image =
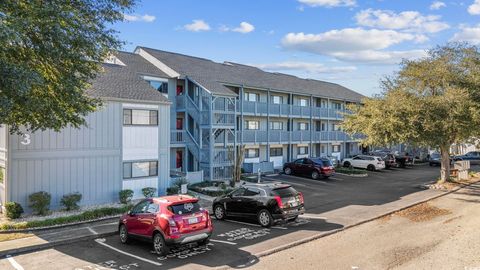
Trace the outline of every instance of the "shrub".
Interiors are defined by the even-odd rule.
[[[134,192],[135,191],[128,189],[124,189],[126,190],[121,190],[119,193],[119,199],[122,204],[126,204],[130,202],[133,196]]]
[[[157,189],[152,187],[146,187],[142,189],[142,194],[145,196],[143,197],[149,198],[154,197],[156,195]]]
[[[6,212],[6,217],[12,219],[14,219],[19,218],[24,211],[22,206],[19,203],[15,202],[8,202],[5,204]]]
[[[222,190],[226,190],[227,189],[227,185],[225,183],[221,183],[220,186],[220,187]]]
[[[51,200],[51,196],[48,192],[42,191],[31,194],[29,197],[29,207],[33,208],[34,213],[40,215],[44,215],[48,213],[50,205]]]
[[[167,195],[174,195],[178,194],[179,190],[179,188],[175,186],[173,187],[171,187],[167,188],[166,193],[167,191]]]
[[[78,193],[73,193],[65,195],[62,197],[60,203],[64,206],[67,211],[79,209],[78,202],[80,202],[82,198],[82,196],[81,194],[77,192]]]

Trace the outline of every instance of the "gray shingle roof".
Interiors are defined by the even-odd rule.
[[[228,62],[222,63],[217,63],[207,59],[190,56],[143,47],[139,47],[158,59],[181,75],[186,76],[194,80],[212,92],[217,94],[230,95],[237,95],[222,84],[223,83],[270,89],[275,90],[279,90],[301,94],[318,96],[351,101],[360,101],[364,96],[343,86],[333,83],[310,79],[303,79],[292,75],[277,73],[266,72],[256,67],[240,64]]]
[[[157,68],[140,56],[136,54],[124,52],[116,52],[115,56],[126,65],[122,65],[102,63],[104,72],[98,74],[87,93],[92,96],[102,98],[109,98],[133,100],[157,102],[168,102],[168,99],[143,79],[140,77],[143,75],[160,77],[165,78],[169,78],[169,76]]]

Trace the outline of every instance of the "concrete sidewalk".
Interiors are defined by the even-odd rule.
[[[66,226],[59,228],[32,231],[32,236],[13,240],[0,242],[0,258],[9,255],[34,251],[69,243],[109,236],[117,233],[119,217],[113,217],[113,218],[100,221],[95,221],[78,225],[70,226]],[[211,202],[200,197],[199,201],[200,205],[211,213]]]

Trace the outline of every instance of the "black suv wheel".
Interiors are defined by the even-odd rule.
[[[268,210],[264,209],[263,209],[259,211],[257,217],[258,223],[263,227],[270,227],[273,223],[273,218]]]

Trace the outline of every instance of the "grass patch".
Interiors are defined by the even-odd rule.
[[[338,173],[349,174],[358,175],[362,174],[366,174],[367,172],[366,170],[353,168],[338,167],[334,170]]]
[[[132,205],[126,205],[118,208],[112,207],[107,207],[90,210],[84,212],[76,215],[53,218],[48,218],[43,220],[39,220],[19,222],[12,222],[4,223],[0,224],[0,231],[13,230],[29,229],[33,228],[46,227],[66,224],[79,222],[84,221],[94,220],[99,218],[117,215],[122,214],[126,212],[131,209]]]
[[[13,240],[18,239],[25,238],[33,236],[33,234],[27,233],[9,233],[7,234],[0,234],[0,242]]]

